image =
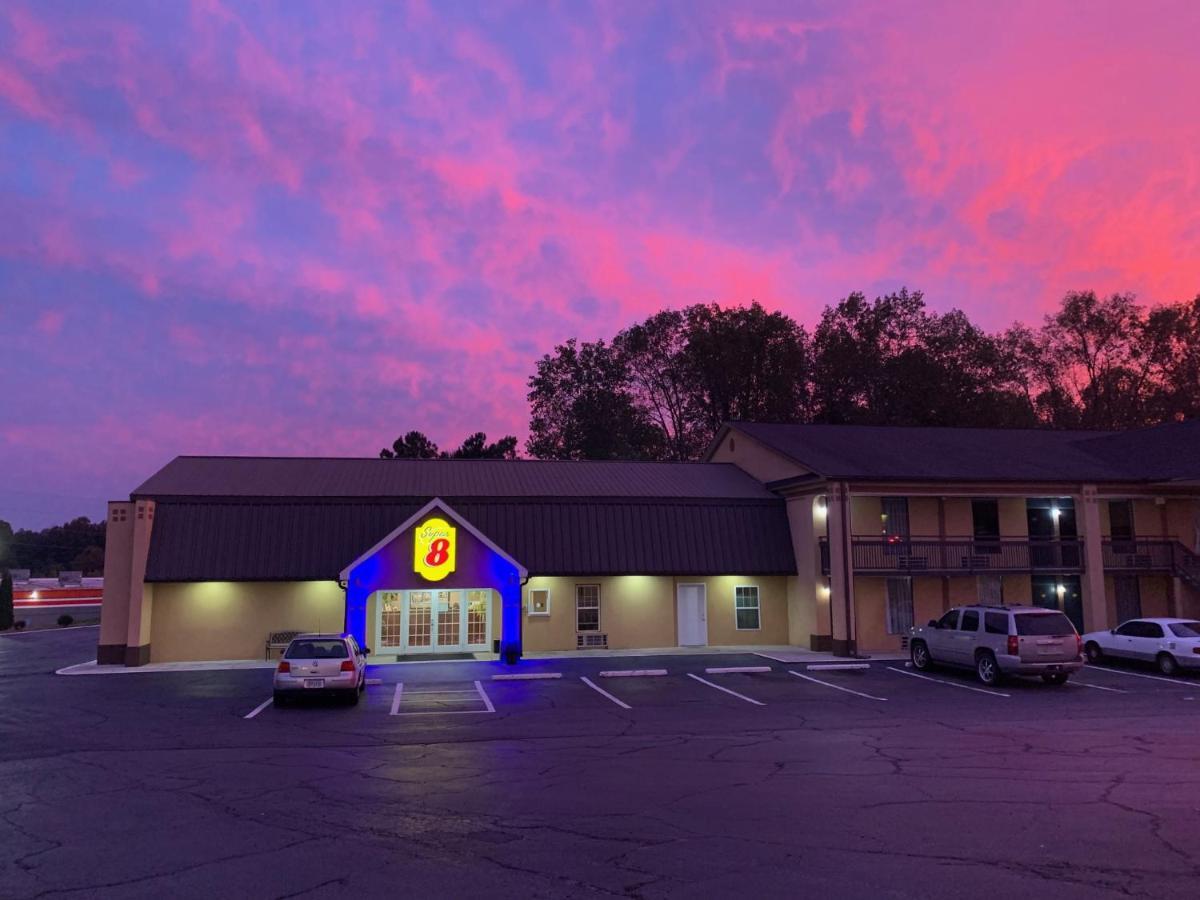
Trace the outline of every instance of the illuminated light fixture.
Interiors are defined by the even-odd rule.
[[[820,516],[825,516],[827,513],[827,504],[825,496],[819,496],[816,501],[816,507],[815,505],[816,513]]]
[[[1061,509],[1057,507],[1051,507],[1051,514],[1053,518],[1058,519],[1061,515]]]
[[[1066,586],[1061,584],[1056,586],[1056,590],[1057,594],[1061,597],[1065,595],[1066,591]]]
[[[830,596],[831,592],[830,586],[826,584],[819,585],[819,590],[822,597],[827,598]]]

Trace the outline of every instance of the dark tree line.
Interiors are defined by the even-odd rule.
[[[32,577],[54,577],[62,570],[81,571],[87,576],[103,575],[105,536],[105,522],[93,522],[85,516],[38,531],[20,529],[14,532],[8,521],[0,520],[0,569],[30,569]]]
[[[723,308],[713,303],[660,312],[604,341],[567,341],[539,360],[529,381],[531,417],[527,451],[535,457],[559,459],[692,459],[698,457],[724,421],[1119,429],[1200,416],[1200,299],[1148,309],[1127,294],[1070,293],[1038,329],[1018,324],[998,333],[986,333],[958,309],[942,314],[927,309],[922,293],[904,290],[871,300],[858,292],[825,309],[812,333],[784,314],[758,306]]]
[[[443,451],[422,432],[413,430],[396,439],[390,448],[382,448],[379,453],[380,458],[389,459],[516,459],[518,439],[510,434],[494,442],[488,442],[485,432],[476,432],[467,437],[459,447],[451,451]]]

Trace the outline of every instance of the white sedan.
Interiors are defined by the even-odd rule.
[[[1108,658],[1122,658],[1154,663],[1164,675],[1173,675],[1180,669],[1200,669],[1200,621],[1175,618],[1143,618],[1126,621],[1112,630],[1086,633],[1083,637],[1084,651],[1089,662],[1096,663]]]

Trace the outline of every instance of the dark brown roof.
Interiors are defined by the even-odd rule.
[[[727,427],[744,433],[826,479],[877,480],[1027,482],[1152,482],[1200,476],[1200,423],[1187,422],[1117,433],[1089,431],[800,424],[733,423]]]
[[[150,581],[331,579],[435,496],[445,501],[534,575],[679,574],[786,574],[795,572],[784,502],[749,475],[730,464],[688,463],[459,460],[440,461],[303,458],[178,457],[140,486],[133,496],[156,498],[157,507],[146,574]]]
[[[373,458],[229,457],[179,456],[133,491],[133,497],[298,497],[363,498],[414,497],[592,497],[769,499],[774,496],[754,479],[731,464],[612,461],[486,460],[385,460]]]
[[[540,500],[442,499],[535,575],[677,574],[682,575],[737,574],[741,575],[794,574],[795,568],[784,504],[779,500]],[[158,501],[146,575],[148,581],[336,579],[340,570],[418,511],[430,497],[385,502],[252,500]]]

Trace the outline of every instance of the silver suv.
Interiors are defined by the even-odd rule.
[[[918,670],[925,670],[936,664],[973,668],[982,684],[994,685],[1007,675],[1041,676],[1045,682],[1058,685],[1065,684],[1071,674],[1083,666],[1082,641],[1070,620],[1061,612],[1034,607],[973,605],[953,609],[924,626],[912,628],[908,641],[912,666]]]

